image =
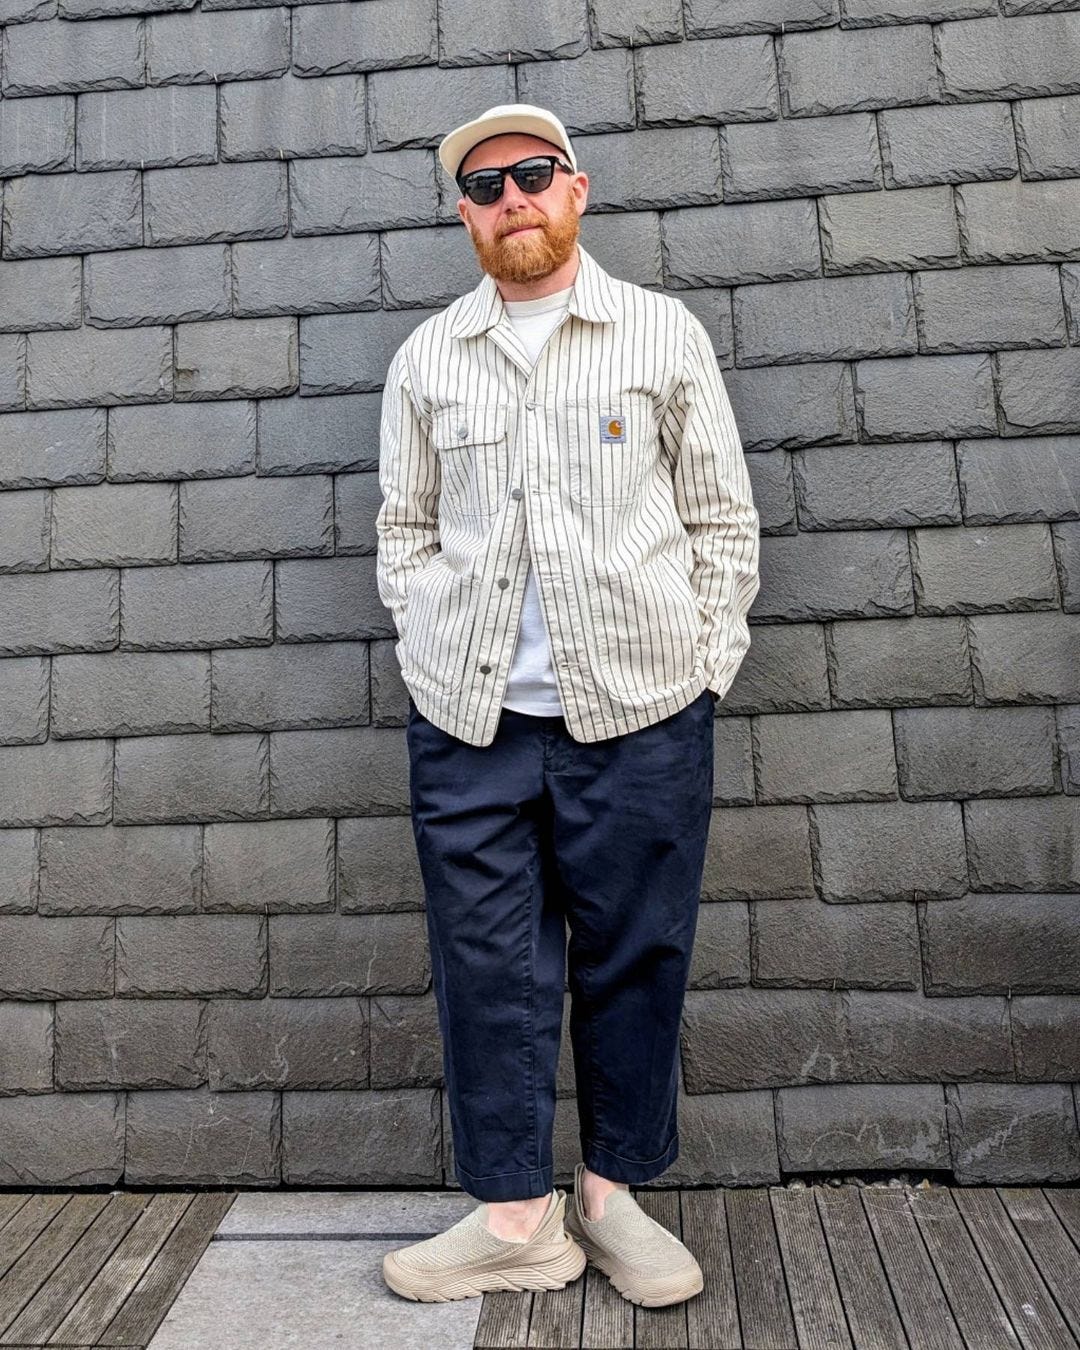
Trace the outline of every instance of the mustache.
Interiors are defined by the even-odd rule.
[[[502,238],[516,230],[528,226],[533,226],[543,228],[544,224],[542,220],[523,218],[524,219],[511,220],[506,224],[505,228],[501,230],[498,237]]]

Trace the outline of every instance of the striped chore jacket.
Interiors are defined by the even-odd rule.
[[[534,566],[567,728],[574,738],[588,743],[640,728],[676,713],[708,688],[724,696],[750,643],[747,613],[758,590],[759,523],[736,423],[710,341],[701,322],[680,299],[614,278],[578,243],[579,265],[566,315],[532,367],[510,324],[494,279],[486,273],[476,288],[419,324],[393,355],[384,385],[380,429],[377,587],[399,633],[395,649],[403,680],[421,714],[452,735],[480,747],[493,741],[517,634],[528,563]]]

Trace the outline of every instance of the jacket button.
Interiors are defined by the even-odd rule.
[[[511,497],[515,499],[520,499],[524,496],[522,488],[516,487],[511,490]]]
[[[498,579],[498,583],[497,583],[500,588],[506,588],[510,583],[508,578],[503,577]]]
[[[480,672],[485,674],[490,673],[491,668],[489,664],[484,664],[479,667]]]
[[[467,425],[458,425],[457,431],[459,438],[464,439],[467,435],[468,430]]]

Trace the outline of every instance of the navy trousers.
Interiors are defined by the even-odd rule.
[[[582,1158],[589,1170],[616,1181],[643,1183],[662,1173],[678,1155],[677,1100],[680,1026],[696,924],[712,800],[714,699],[707,689],[681,711],[647,727],[590,744],[572,739],[562,718],[503,709],[493,742],[475,747],[433,725],[411,702],[407,726],[412,820],[422,877],[457,1177],[464,1190],[481,1200],[502,1201],[549,1194],[553,1186],[552,1136],[565,985],[571,996],[570,1022]]]

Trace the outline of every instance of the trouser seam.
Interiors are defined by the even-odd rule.
[[[652,1158],[646,1159],[629,1158],[601,1144],[589,1140],[585,1141],[586,1147],[595,1149],[621,1161],[636,1166],[649,1166],[663,1159],[678,1140],[678,1132],[671,1136],[666,1146],[656,1155]]]
[[[484,1181],[499,1180],[507,1177],[528,1176],[534,1173],[542,1172],[546,1169],[542,1167],[516,1169],[505,1172],[493,1174],[477,1174],[462,1166],[460,1170],[472,1179],[478,1181]]]
[[[535,1025],[536,974],[532,957],[533,933],[535,920],[538,865],[538,853],[534,850],[531,859],[531,873],[528,891],[528,910],[525,935],[526,942],[525,951],[527,982],[525,1046],[529,1087],[529,1107],[531,1146],[533,1162],[528,1171],[539,1171],[540,1148],[538,1125],[539,1112],[537,1103]]]

